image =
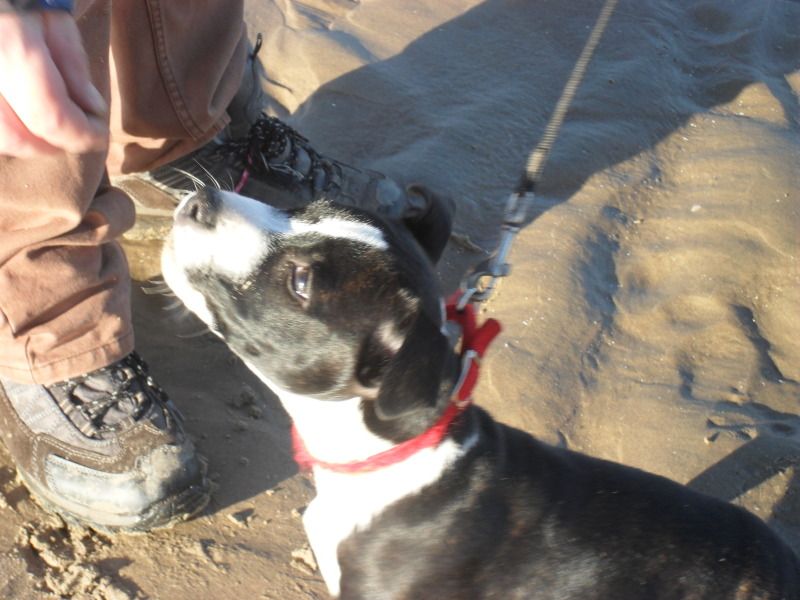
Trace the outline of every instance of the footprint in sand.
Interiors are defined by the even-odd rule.
[[[765,405],[754,402],[741,403],[730,401],[721,401],[715,407],[714,415],[708,418],[706,425],[711,432],[706,438],[707,442],[712,443],[718,439],[721,434],[729,434],[746,441],[761,435],[770,435],[800,442],[800,416],[795,414],[779,412]]]

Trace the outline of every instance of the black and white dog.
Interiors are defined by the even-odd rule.
[[[696,493],[661,477],[540,443],[525,433],[497,423],[482,409],[470,406],[459,413],[434,443],[419,443],[452,405],[451,392],[461,371],[460,360],[443,331],[442,303],[433,266],[448,239],[449,219],[434,201],[429,213],[405,223],[390,223],[359,211],[319,202],[287,213],[229,192],[206,189],[184,201],[176,212],[174,228],[163,255],[164,278],[185,304],[216,332],[279,397],[294,422],[305,452],[313,457],[317,496],[304,514],[304,525],[330,594],[349,599],[673,599],[684,598],[797,600],[800,596],[800,568],[796,556],[762,522],[744,510]],[[410,440],[413,447],[403,455],[391,454]],[[388,457],[376,467],[374,456]]]

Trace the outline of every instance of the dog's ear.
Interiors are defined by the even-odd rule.
[[[437,324],[421,310],[399,350],[391,357],[380,378],[375,407],[377,416],[383,420],[392,419],[404,414],[420,409],[434,406],[440,391],[442,378],[449,348],[448,341]]]
[[[421,185],[412,185],[407,188],[407,192],[421,199],[419,208],[413,210],[403,218],[404,225],[408,228],[425,251],[433,264],[437,263],[443,252],[449,239],[452,228],[454,208],[453,202],[440,197]]]

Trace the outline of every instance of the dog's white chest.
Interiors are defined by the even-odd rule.
[[[447,440],[438,447],[422,450],[403,462],[371,472],[356,474],[341,474],[317,468],[314,472],[317,496],[309,505],[303,517],[304,526],[322,575],[332,596],[339,596],[341,573],[337,556],[338,545],[354,532],[368,527],[374,518],[390,505],[402,498],[416,493],[439,478],[445,469],[464,452],[464,448],[451,440]]]

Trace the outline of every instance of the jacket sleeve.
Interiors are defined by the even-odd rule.
[[[73,0],[0,0],[0,12],[7,12],[17,10],[62,10],[71,12],[73,7]]]

